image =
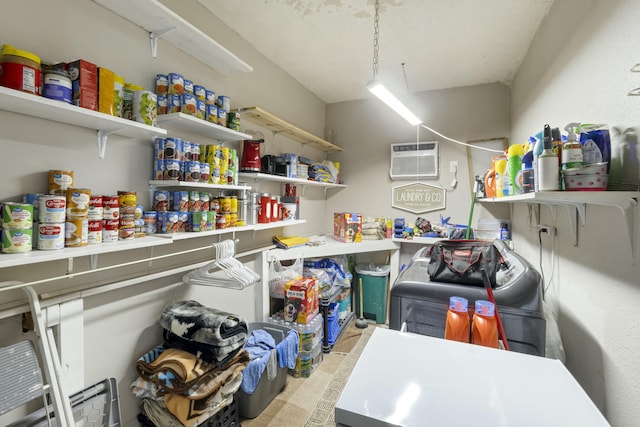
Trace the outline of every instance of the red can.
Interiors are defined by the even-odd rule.
[[[120,214],[120,210],[119,208],[120,204],[120,200],[119,196],[103,196],[103,219],[108,220],[115,220],[119,219]]]
[[[271,204],[271,199],[268,193],[262,193],[260,199],[260,206],[258,218],[258,223],[269,223],[270,221],[272,209]]]

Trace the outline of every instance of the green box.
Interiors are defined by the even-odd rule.
[[[360,280],[362,281],[362,304],[363,318],[374,320],[378,324],[384,324],[386,320],[388,293],[389,269],[389,265],[377,266],[369,264],[370,265],[357,265],[356,268],[357,277],[355,298],[356,314],[360,317],[360,298],[359,294]]]

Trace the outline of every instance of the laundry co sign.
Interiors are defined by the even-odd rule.
[[[446,200],[446,190],[443,188],[417,182],[392,188],[392,206],[396,208],[418,214],[420,213],[444,209]]]

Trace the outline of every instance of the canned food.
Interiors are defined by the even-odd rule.
[[[159,160],[161,160],[165,158],[165,138],[155,138],[154,141],[154,159]]]
[[[2,253],[19,253],[30,252],[32,249],[33,232],[32,228],[26,229],[15,229],[3,228],[2,233]]]
[[[201,144],[199,143],[192,143],[191,146],[191,159],[189,160],[199,162],[201,159]]]
[[[67,218],[87,218],[91,193],[91,189],[77,188],[68,188],[66,196],[66,212]]]
[[[108,220],[118,220],[120,215],[120,211],[119,207],[120,201],[119,196],[103,196],[103,219]]]
[[[65,222],[57,223],[51,223],[41,222],[38,227],[38,241],[37,248],[40,250],[54,250],[63,249],[65,245]]]
[[[200,182],[200,162],[194,161],[186,161],[185,164],[185,182]]]
[[[230,196],[226,196],[221,199],[220,204],[220,212],[224,214],[230,213],[231,211],[231,198]]]
[[[173,159],[174,160],[181,160],[183,153],[183,141],[178,138],[168,137],[170,138],[165,138],[164,149],[164,159],[167,160]]]
[[[218,96],[217,101],[217,105],[218,107],[223,109],[228,112],[231,108],[230,101],[230,97],[220,95],[222,96]]]
[[[118,219],[103,219],[102,242],[111,242],[118,241],[119,221]]]
[[[227,110],[226,110],[222,108],[218,107],[217,123],[221,126],[226,127],[227,125]]]
[[[229,112],[227,116],[227,126],[231,129],[233,130],[240,131],[240,117],[238,112]]]
[[[102,220],[104,212],[103,199],[103,195],[91,195],[89,205],[88,216],[87,214],[89,220]]]
[[[166,74],[157,74],[156,77],[156,84],[155,88],[156,94],[164,94],[164,95],[168,94],[169,88],[169,76]]]
[[[193,88],[193,92],[197,99],[204,101],[206,101],[206,90],[204,86],[198,85],[194,85]]]
[[[74,171],[50,170],[49,173],[49,185],[48,190],[49,194],[60,195],[66,195],[66,190],[73,186],[74,180]]]
[[[192,231],[196,232],[207,231],[207,212],[193,212],[192,217],[192,223],[191,227]]]
[[[202,120],[205,120],[206,116],[206,106],[205,101],[200,99],[196,99],[196,114],[195,112],[196,117]]]
[[[218,109],[216,105],[212,104],[206,104],[205,107],[205,120],[212,123],[218,123]]]
[[[169,85],[168,90],[169,94],[175,94],[182,95],[184,92],[184,79],[182,75],[177,73],[168,73],[168,83]]]
[[[215,105],[216,103],[216,95],[214,91],[206,89],[205,92],[205,101],[207,105]]]
[[[207,163],[201,162],[200,165],[200,182],[204,183],[208,183],[210,178],[210,165]]]
[[[199,197],[200,197],[201,205],[201,210],[204,211],[209,211],[211,206],[211,194],[207,192],[200,192]]]
[[[187,79],[185,79],[183,80],[184,84],[184,93],[189,94],[194,94],[194,86],[192,81]]]
[[[145,233],[149,235],[157,233],[157,219],[158,213],[154,211],[148,211],[143,213],[143,217],[145,230]]]
[[[157,103],[157,114],[159,115],[163,115],[168,114],[169,110],[169,103],[168,96],[165,94],[158,94],[156,95]]]
[[[102,243],[103,237],[103,220],[88,220],[88,244],[97,244]]]
[[[171,113],[179,113],[181,110],[181,94],[170,94],[169,93],[167,102],[168,104],[168,112]]]
[[[131,240],[135,238],[135,228],[133,227],[120,227],[118,233],[118,240]]]
[[[154,168],[153,174],[156,180],[164,180],[165,161],[160,159],[155,159],[154,164],[153,168]]]
[[[196,103],[196,99],[194,95],[189,93],[183,93],[181,99],[181,107],[180,112],[191,115],[196,115],[197,107]]]
[[[2,216],[3,220],[2,224],[4,228],[19,229],[31,229],[33,225],[34,215],[34,208],[33,204],[21,203],[6,202],[2,204]]]
[[[169,191],[154,191],[153,207],[153,211],[164,212],[169,210]]]
[[[179,212],[172,211],[166,212],[158,213],[158,222],[157,226],[159,232],[165,234],[177,232],[179,231],[179,227],[178,223],[179,219]]]
[[[188,191],[175,191],[172,193],[173,207],[173,211],[180,212],[188,212],[189,195]]]
[[[42,195],[39,200],[39,221],[43,223],[64,223],[66,216],[66,197],[54,195]]]
[[[136,192],[126,191],[118,191],[119,203],[120,212],[120,216],[131,215],[135,214],[136,204],[137,206],[137,201]]]
[[[67,218],[65,225],[65,247],[75,247],[86,246],[88,243],[88,220],[85,216],[85,218]]]
[[[164,159],[164,167],[163,176],[164,180],[182,180],[183,176],[182,173],[183,163],[182,161],[169,159],[170,160]]]

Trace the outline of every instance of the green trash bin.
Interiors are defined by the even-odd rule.
[[[386,314],[388,293],[387,289],[388,285],[390,266],[386,265],[377,266],[373,264],[358,264],[355,269],[357,276],[354,306],[356,306],[356,314],[360,317],[360,299],[359,295],[360,289],[360,280],[362,280],[362,304],[363,318],[374,320],[378,324],[384,324],[386,321]]]

